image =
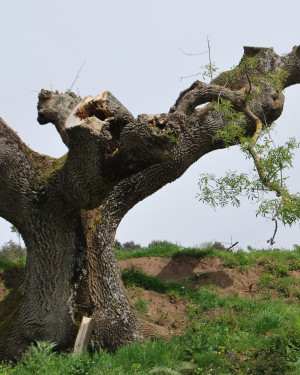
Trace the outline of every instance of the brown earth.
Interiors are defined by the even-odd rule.
[[[140,300],[146,302],[146,312],[141,316],[144,318],[151,321],[156,324],[162,326],[166,328],[171,332],[175,333],[179,333],[188,325],[189,321],[186,311],[186,304],[183,300],[178,300],[169,296],[152,291],[145,290],[141,288],[136,287],[127,289],[127,294],[132,304],[136,307],[136,303]]]
[[[177,281],[194,276],[192,284],[195,289],[206,284],[212,284],[216,286],[218,294],[223,297],[231,295],[236,295],[242,298],[248,298],[256,293],[257,286],[262,270],[259,266],[254,266],[253,270],[246,269],[242,272],[235,268],[223,268],[224,260],[217,258],[197,258],[189,256],[184,257],[170,258],[151,257],[153,258],[137,258],[119,261],[120,268],[123,270],[134,266],[143,271],[145,274],[155,276],[164,282],[172,280]]]
[[[165,282],[173,280],[179,282],[186,278],[191,278],[189,285],[196,289],[203,285],[208,284],[214,285],[217,293],[222,297],[232,295],[236,295],[242,298],[250,298],[257,294],[257,288],[259,279],[262,271],[259,266],[254,267],[254,271],[250,270],[244,270],[242,274],[238,269],[231,269],[223,267],[224,260],[217,258],[196,258],[188,256],[173,258],[150,257],[144,258],[137,258],[125,260],[119,260],[119,264],[122,271],[133,266],[139,269],[148,275],[154,276]],[[187,302],[181,300],[176,297],[145,290],[141,288],[127,288],[128,295],[133,304],[136,304],[139,299],[147,302],[147,312],[144,317],[150,319],[155,323],[163,326],[176,333],[180,332],[187,326],[189,322],[186,311]]]
[[[264,292],[259,286],[259,280],[264,272],[264,266],[255,263],[250,269],[245,269],[242,271],[237,268],[227,268],[223,266],[225,261],[219,258],[196,258],[189,256],[182,257],[172,258],[150,257],[119,260],[120,269],[124,270],[133,266],[139,269],[148,275],[154,276],[165,282],[168,281],[182,281],[184,278],[189,280],[189,285],[196,289],[206,284],[214,285],[214,290],[220,297],[235,296],[246,299],[255,297]],[[139,298],[147,302],[147,317],[156,323],[164,326],[175,333],[182,331],[189,323],[186,311],[187,302],[183,301],[175,296],[169,296],[138,288],[128,288],[127,293],[133,304],[137,302]],[[291,271],[288,275],[298,280],[300,279],[300,270],[296,271]],[[269,293],[275,298],[280,297],[276,289],[269,289]],[[215,314],[212,310],[209,314]],[[288,302],[288,298],[284,299]]]

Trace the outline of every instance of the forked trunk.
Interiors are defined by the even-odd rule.
[[[168,336],[167,332],[139,319],[125,294],[113,248],[115,232],[122,218],[135,205],[167,184],[177,179],[196,161],[204,155],[217,149],[227,147],[222,141],[216,141],[216,136],[230,120],[219,114],[210,103],[214,101],[230,100],[233,110],[240,112],[242,120],[236,124],[243,128],[245,135],[251,136],[256,132],[257,120],[267,127],[281,115],[285,99],[272,84],[264,85],[261,95],[255,96],[248,106],[246,97],[257,89],[254,83],[268,75],[275,75],[283,69],[288,73],[281,83],[283,88],[300,82],[300,46],[296,47],[286,56],[278,56],[273,49],[246,47],[244,57],[259,56],[256,68],[251,73],[241,66],[238,78],[228,82],[229,74],[221,75],[209,84],[197,81],[180,94],[175,104],[168,113],[153,115],[141,115],[136,118],[109,92],[82,100],[70,91],[63,94],[42,90],[39,95],[38,120],[40,124],[53,123],[68,148],[68,154],[58,159],[36,153],[23,143],[15,132],[0,118],[0,216],[15,225],[24,238],[28,254],[24,281],[14,298],[8,298],[1,305],[13,300],[10,311],[0,323],[0,359],[6,360],[20,355],[30,343],[36,340],[55,341],[60,348],[72,348],[82,316],[94,317],[95,322],[93,337],[94,343],[112,351],[116,350],[120,345],[141,339],[146,336]],[[249,78],[253,76],[256,80],[249,86]]]

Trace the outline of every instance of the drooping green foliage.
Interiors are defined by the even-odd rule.
[[[292,225],[300,220],[300,193],[289,193],[285,171],[293,166],[294,150],[300,147],[298,142],[293,137],[283,145],[276,145],[272,138],[272,131],[275,125],[270,126],[262,123],[251,111],[249,105],[253,99],[256,99],[263,95],[264,89],[271,88],[275,90],[278,96],[283,90],[283,84],[287,77],[287,73],[279,68],[274,74],[269,73],[265,75],[257,74],[257,68],[262,59],[259,57],[243,58],[240,64],[229,72],[225,72],[221,75],[224,86],[235,83],[241,74],[245,74],[248,81],[248,87],[245,91],[244,108],[237,111],[229,100],[219,100],[213,103],[213,107],[224,123],[224,127],[218,131],[213,140],[221,142],[227,147],[238,144],[243,155],[248,159],[252,159],[254,164],[253,170],[248,173],[238,173],[234,171],[226,172],[225,176],[218,178],[213,174],[202,174],[199,183],[200,193],[198,194],[199,200],[214,207],[219,205],[222,207],[228,204],[235,206],[240,206],[240,197],[245,196],[249,199],[260,203],[256,212],[256,214],[275,221],[275,230],[273,235],[268,241],[272,246],[277,229],[277,219],[285,225]],[[251,137],[246,137],[244,129],[246,114],[256,121],[256,133]]]

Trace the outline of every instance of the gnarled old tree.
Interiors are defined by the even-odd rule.
[[[72,347],[81,317],[85,315],[93,317],[95,321],[93,336],[94,343],[113,351],[121,345],[158,333],[164,337],[167,333],[140,319],[126,297],[114,253],[113,245],[116,230],[124,215],[137,203],[155,192],[166,184],[179,178],[190,165],[209,152],[225,147],[223,140],[212,141],[217,133],[225,124],[212,104],[213,100],[229,100],[236,111],[243,113],[243,120],[240,125],[250,137],[256,133],[257,119],[263,124],[269,125],[281,115],[284,103],[283,94],[269,84],[263,86],[263,94],[247,103],[246,97],[255,85],[249,86],[249,71],[240,73],[238,79],[226,85],[221,75],[209,84],[197,81],[180,94],[175,104],[168,113],[153,115],[141,115],[135,118],[109,91],[95,97],[80,98],[70,91],[63,94],[42,90],[39,95],[38,110],[38,122],[42,124],[53,123],[69,150],[66,155],[58,159],[36,153],[23,143],[15,132],[1,118],[0,129],[0,215],[17,227],[25,242],[28,254],[24,280],[20,289],[18,302],[0,331],[0,358],[5,359],[20,355],[33,340],[50,340],[58,343],[61,349]],[[264,77],[281,69],[289,74],[282,82],[283,88],[300,83],[300,47],[296,47],[287,55],[279,56],[270,48],[245,47],[244,52],[246,56],[260,55],[255,74]]]

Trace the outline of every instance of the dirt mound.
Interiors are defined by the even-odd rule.
[[[134,266],[141,270],[148,275],[155,276],[164,282],[172,280],[181,282],[183,278],[191,278],[193,275],[192,287],[196,289],[206,284],[214,284],[217,288],[217,293],[221,296],[236,295],[242,298],[248,298],[255,294],[261,271],[258,266],[254,266],[254,271],[248,270],[241,271],[235,268],[223,268],[224,260],[217,258],[197,258],[189,256],[184,257],[168,258],[153,257],[155,258],[137,258],[119,261],[120,268],[123,270]]]
[[[242,298],[250,298],[258,294],[257,289],[258,283],[262,270],[257,266],[252,267],[255,270],[245,270],[242,272],[235,268],[223,268],[224,260],[217,258],[197,258],[189,256],[170,258],[155,257],[137,258],[125,260],[119,260],[119,265],[121,270],[125,270],[133,266],[139,269],[147,275],[154,276],[165,282],[173,280],[179,282],[185,278],[190,280],[189,284],[192,288],[197,289],[206,284],[213,284],[216,288],[216,292],[222,297],[232,295],[236,295]],[[136,305],[139,299],[147,303],[147,308],[144,317],[154,322],[167,328],[175,333],[181,332],[189,323],[186,312],[186,301],[174,300],[174,296],[169,296],[135,287],[127,289],[127,293],[133,305]]]

